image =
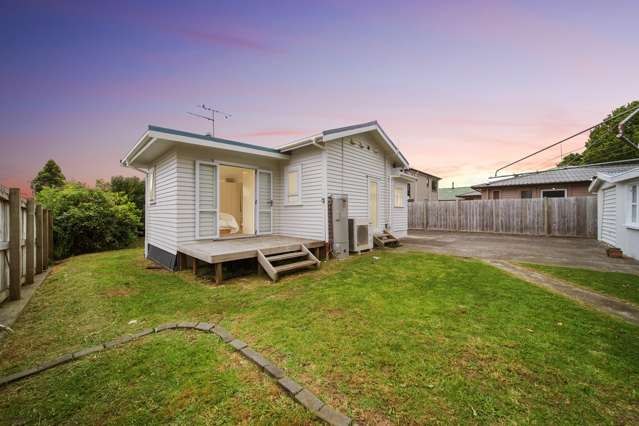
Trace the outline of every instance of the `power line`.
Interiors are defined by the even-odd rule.
[[[499,172],[504,169],[520,162],[547,150],[571,139],[587,132],[594,129],[602,124],[614,119],[635,111],[630,109],[625,111],[609,117],[596,124],[591,126],[572,135],[559,141],[549,145],[533,153],[519,159],[504,166],[500,168],[495,171],[495,178]]]

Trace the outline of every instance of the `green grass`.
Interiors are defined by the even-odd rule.
[[[639,328],[593,311],[517,279],[479,261],[412,252],[380,251],[367,255],[323,265],[322,270],[286,278],[275,284],[256,277],[230,280],[220,287],[186,273],[147,270],[139,248],[72,258],[57,267],[29,305],[0,349],[0,370],[4,375],[60,354],[150,326],[174,320],[217,321],[283,367],[287,373],[334,406],[364,423],[497,423],[610,424],[639,422]],[[170,401],[174,392],[216,395],[227,385],[196,378],[182,383],[179,391],[163,382],[192,376],[187,364],[177,363],[168,375],[145,379],[144,391],[126,386],[166,362],[160,346],[147,349],[164,338],[174,343],[173,357],[197,358],[217,344],[209,340],[192,349],[168,335],[135,343],[132,354],[121,349],[63,367],[67,375],[79,369],[74,383],[91,391],[66,400],[65,382],[46,380],[62,369],[8,387],[0,409],[0,419],[14,414],[8,407],[18,400],[35,411],[24,410],[20,415],[50,423],[91,421],[88,411],[94,394],[119,395],[120,400],[105,398],[103,410],[115,412],[104,422],[129,423],[162,421],[165,411],[143,412],[144,395],[156,393]],[[289,413],[283,400],[271,405],[258,398],[244,406],[251,392],[271,381],[258,374],[248,381],[233,382],[243,397],[210,400],[194,398],[187,417],[179,417],[177,407],[170,410],[168,422],[215,422],[209,412],[239,406],[260,422],[308,422],[299,411]],[[123,370],[108,384],[98,375],[111,364],[139,365],[139,372]],[[230,355],[229,368],[240,358],[223,348],[216,362],[225,363],[221,355]],[[118,401],[130,398],[130,411],[117,412]],[[53,415],[45,409],[47,405],[58,407]]]
[[[524,265],[564,280],[596,291],[600,293],[616,297],[623,300],[639,305],[639,275],[616,272],[595,271],[593,270],[525,263]]]

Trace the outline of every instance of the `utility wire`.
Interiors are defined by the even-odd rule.
[[[552,144],[545,147],[533,153],[521,158],[502,167],[496,170],[494,177],[498,177],[498,173],[502,170],[506,168],[538,154],[569,140],[596,128],[597,127],[607,122],[620,117],[636,110],[633,110],[630,109],[625,111],[609,117],[596,124],[589,127],[570,136]]]

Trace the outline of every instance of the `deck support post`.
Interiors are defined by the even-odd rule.
[[[214,266],[214,280],[216,284],[221,284],[222,282],[223,277],[222,268],[222,263],[220,262],[221,263],[216,263],[212,266]]]
[[[192,271],[194,275],[197,275],[197,271],[198,267],[197,259],[195,257],[191,257],[192,263]]]

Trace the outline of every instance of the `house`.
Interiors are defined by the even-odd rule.
[[[619,173],[636,167],[639,163],[639,159],[618,161],[580,166],[559,167],[543,171],[515,175],[511,177],[473,186],[471,187],[481,193],[481,199],[504,199],[527,198],[560,198],[592,195],[588,189],[594,176],[599,173],[610,174]]]
[[[438,183],[441,178],[414,168],[405,169],[406,174],[412,176],[417,180],[413,183],[407,183],[408,197],[409,201],[420,201],[424,200],[431,201],[437,201],[438,197]]]
[[[481,198],[481,193],[472,189],[471,187],[454,187],[449,188],[440,188],[438,192],[438,200],[441,201],[472,200]]]
[[[597,194],[598,201],[598,239],[614,247],[618,247],[628,256],[639,259],[639,167],[621,172],[601,172],[597,173],[595,180],[590,185],[589,190]]]
[[[348,217],[367,224],[371,246],[375,235],[388,231],[399,237],[407,234],[407,185],[416,179],[402,171],[409,166],[408,161],[376,121],[365,123],[329,130],[274,148],[160,127],[150,126],[121,161],[123,165],[146,173],[145,256],[173,270],[192,264],[194,270],[199,267],[199,261],[215,266],[216,279],[221,281],[222,263],[234,260],[257,257],[266,272],[276,274],[261,262],[269,253],[279,259],[287,255],[275,253],[277,248],[299,247],[298,254],[312,251],[316,254],[307,256],[307,262],[314,262],[322,249],[325,256],[331,240],[327,207],[329,196],[345,193],[348,197]]]

